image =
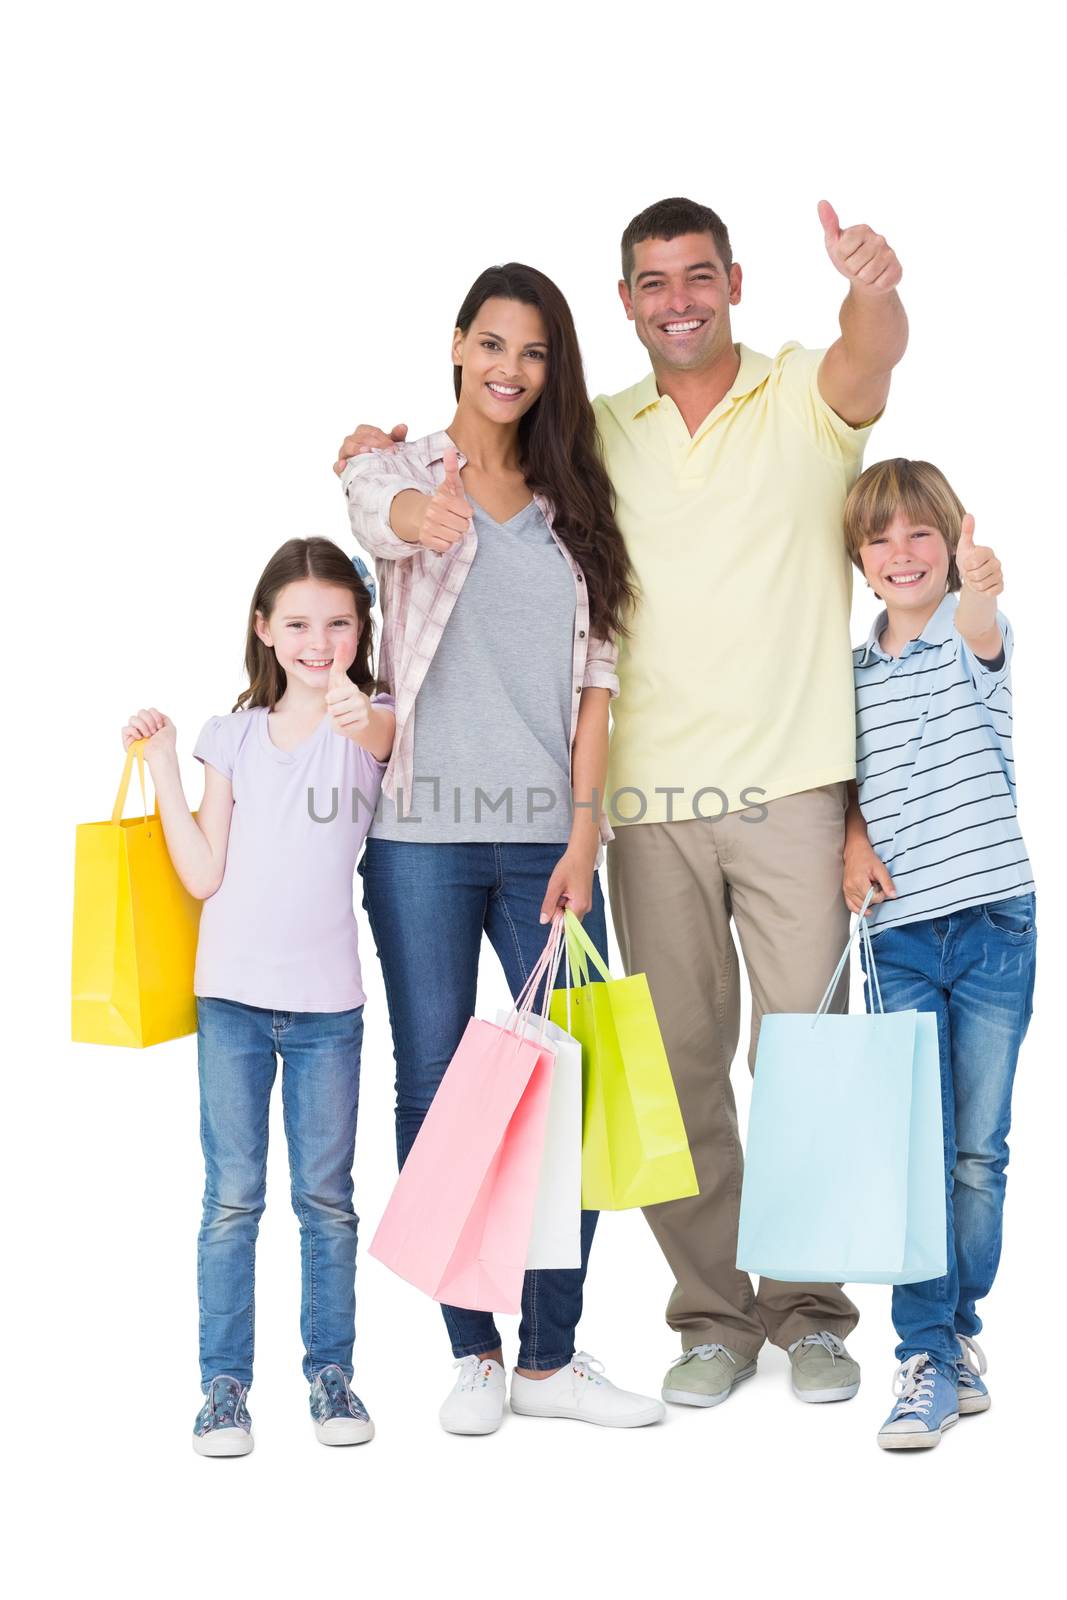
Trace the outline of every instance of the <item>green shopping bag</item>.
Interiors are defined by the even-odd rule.
[[[643,1207],[698,1194],[698,1185],[675,1088],[645,974],[614,980],[578,918],[568,911],[565,915],[568,963],[568,987],[553,993],[550,1018],[581,1043],[583,1064],[582,1206],[587,1209],[612,1210]],[[589,961],[605,981],[589,981]],[[569,976],[573,972],[579,986],[570,989]]]

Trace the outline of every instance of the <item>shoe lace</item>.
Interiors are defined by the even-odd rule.
[[[826,1349],[831,1357],[832,1364],[836,1364],[836,1357],[846,1355],[844,1343],[839,1337],[827,1330],[816,1333],[811,1333],[791,1343],[787,1348],[787,1352],[790,1356],[800,1347],[815,1347],[820,1346]]]
[[[924,1417],[933,1404],[935,1369],[930,1363],[928,1354],[921,1353],[911,1357],[899,1366],[893,1381],[893,1393],[899,1397],[894,1415],[899,1418],[912,1413]]]
[[[364,1411],[362,1404],[352,1393],[348,1380],[342,1369],[335,1364],[328,1364],[316,1374],[316,1381],[325,1396],[328,1409],[333,1409],[335,1405],[341,1405],[351,1415],[355,1416]],[[332,1395],[324,1380],[327,1373],[335,1373],[340,1380],[343,1394],[343,1404],[340,1397]]]
[[[457,1392],[461,1393],[472,1392],[479,1376],[488,1377],[488,1362],[475,1355],[469,1355],[454,1362],[454,1367],[460,1370],[456,1385]]]
[[[980,1346],[972,1339],[963,1335],[957,1335],[961,1348],[961,1355],[956,1364],[958,1376],[958,1382],[966,1386],[974,1387],[987,1370],[986,1358]],[[974,1363],[969,1359],[974,1356]]]
[[[226,1374],[220,1374],[211,1380],[206,1399],[206,1406],[211,1427],[215,1425],[218,1418],[230,1418],[236,1424],[241,1413],[248,1387]],[[216,1397],[216,1385],[220,1383],[233,1386],[238,1391],[235,1395],[228,1389],[220,1401]]]
[[[681,1365],[694,1356],[698,1356],[701,1360],[708,1361],[720,1354],[726,1357],[731,1363],[736,1365],[736,1359],[726,1347],[720,1343],[710,1343],[692,1347],[684,1352],[671,1363],[671,1368]]]
[[[570,1365],[579,1376],[598,1384],[602,1382],[602,1375],[605,1371],[604,1364],[593,1357],[587,1352],[576,1352],[572,1357]]]

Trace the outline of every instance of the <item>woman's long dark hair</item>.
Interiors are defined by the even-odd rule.
[[[245,649],[245,666],[250,686],[239,695],[233,711],[265,706],[272,710],[285,691],[287,678],[272,649],[261,640],[255,630],[256,613],[269,620],[281,592],[287,585],[310,578],[348,591],[353,596],[360,632],[355,658],[348,671],[348,677],[364,694],[371,695],[377,687],[373,672],[373,644],[370,594],[346,553],[329,539],[315,537],[289,540],[272,555],[257,583],[250,608]]]
[[[483,270],[468,292],[456,317],[456,326],[465,336],[483,304],[491,298],[509,299],[538,309],[545,323],[548,349],[544,390],[519,423],[520,466],[528,486],[552,503],[554,529],[583,571],[589,596],[591,629],[603,637],[627,633],[627,620],[638,596],[635,578],[614,514],[614,494],[598,448],[594,415],[588,396],[574,321],[564,296],[548,277],[527,265],[513,262]],[[462,367],[453,368],[457,400],[461,393]]]

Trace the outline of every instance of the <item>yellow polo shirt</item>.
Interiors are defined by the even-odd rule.
[[[787,343],[773,359],[738,345],[740,366],[734,385],[691,437],[673,400],[659,394],[653,373],[627,391],[594,401],[606,462],[617,495],[617,517],[642,591],[631,637],[621,645],[608,780],[609,815],[613,824],[713,817],[856,775],[850,628],[851,572],[842,534],[843,500],[860,470],[869,427],[852,428],[819,395],[817,372],[823,353]]]

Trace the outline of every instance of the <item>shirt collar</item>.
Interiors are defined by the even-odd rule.
[[[772,369],[772,362],[770,357],[750,349],[741,343],[736,347],[740,360],[739,368],[733,384],[724,397],[724,401],[732,403],[751,393],[765,382]],[[654,372],[650,372],[636,387],[633,393],[632,415],[635,419],[645,411],[657,406],[665,397],[659,393]]]
[[[900,657],[927,648],[938,648],[952,638],[955,627],[955,613],[958,600],[956,595],[948,592],[918,637],[905,645]],[[890,659],[880,647],[879,640],[888,622],[887,611],[883,609],[875,619],[867,639],[860,664],[866,665],[873,653],[884,659]]]

